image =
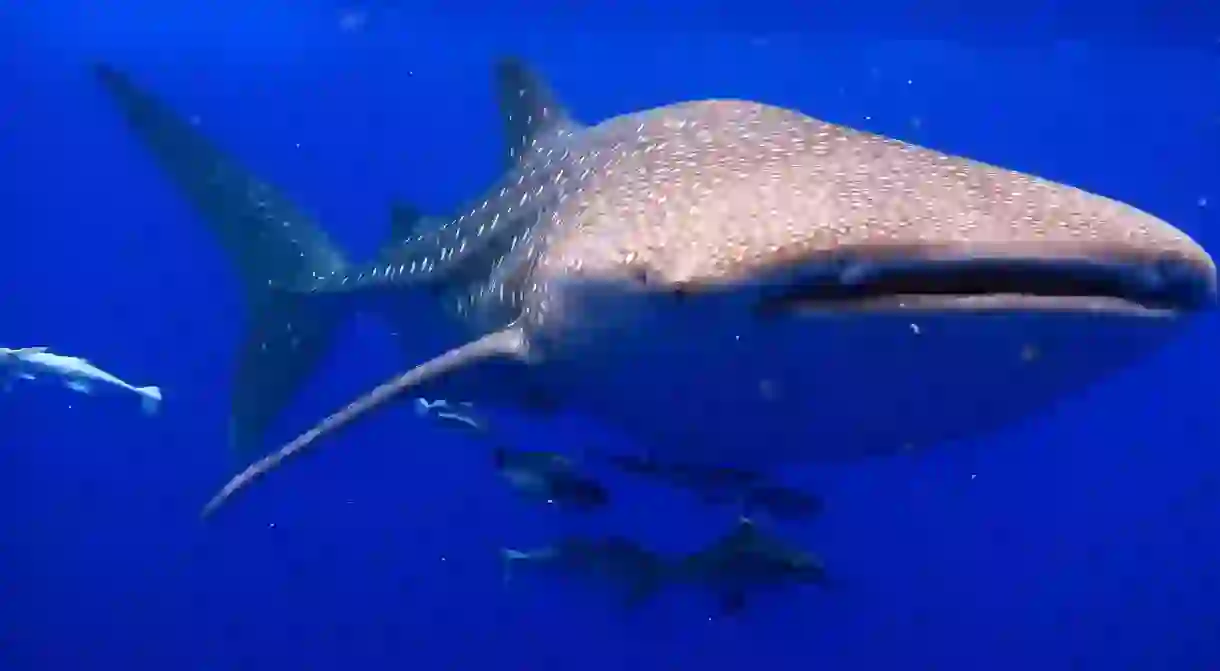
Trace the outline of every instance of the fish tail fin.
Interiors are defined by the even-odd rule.
[[[158,413],[162,398],[162,394],[160,388],[156,386],[135,387],[134,391],[141,396],[141,404],[143,412],[147,415],[154,415]]]
[[[512,570],[515,563],[524,560],[528,560],[531,556],[527,553],[522,551],[509,548],[501,548],[500,553],[502,568],[502,582],[504,586],[508,586],[512,578]]]
[[[633,608],[639,607],[651,601],[659,593],[662,583],[658,575],[645,574],[636,577],[628,587],[625,599],[626,607]]]
[[[345,271],[346,261],[321,228],[275,187],[261,180],[199,131],[200,119],[185,118],[162,100],[137,85],[129,74],[108,63],[95,63],[92,70],[98,82],[118,108],[127,126],[150,152],[161,170],[186,198],[222,248],[245,286],[249,319],[245,340],[240,350],[230,414],[230,441],[242,462],[264,452],[263,434],[287,405],[332,346],[339,322],[335,300],[278,289],[300,287],[315,279]]]
[[[670,584],[672,565],[666,558],[657,552],[643,548],[630,541],[628,547],[632,549],[632,554],[619,558],[620,564],[615,572],[621,593],[623,605],[631,610],[651,602],[666,585]]]
[[[333,349],[339,326],[350,306],[343,296],[310,294],[287,290],[271,289],[249,295],[250,310],[246,329],[239,348],[230,403],[231,430],[229,447],[242,462],[265,453],[264,433],[305,384],[323,360]]]

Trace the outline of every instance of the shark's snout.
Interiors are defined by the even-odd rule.
[[[984,217],[985,208],[957,215],[955,225],[928,219],[918,226],[895,229],[898,233],[870,236],[834,247],[820,246],[802,254],[777,255],[757,266],[781,268],[758,305],[763,311],[815,307],[851,308],[892,307],[1005,310],[1044,309],[1138,313],[1188,313],[1215,306],[1217,299],[1216,263],[1197,242],[1165,221],[1129,206],[1062,186],[1065,190],[1059,198],[1031,197],[1022,210],[1033,214]],[[1028,191],[1036,196],[1049,186]]]

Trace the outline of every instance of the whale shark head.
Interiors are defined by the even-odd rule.
[[[462,276],[456,311],[476,337],[390,380],[234,478],[204,512],[305,447],[407,389],[448,397],[444,383],[461,377],[462,399],[505,399],[528,387],[557,405],[620,429],[661,460],[761,467],[797,462],[837,461],[898,452],[980,435],[1036,413],[1159,348],[1190,315],[1216,302],[1216,268],[1207,253],[1175,227],[1128,205],[1052,181],[810,118],[794,110],[740,100],[697,100],[624,115],[591,127],[576,126],[547,94],[526,120],[513,167],[473,209],[404,248],[403,263],[377,273],[322,281],[341,287],[419,283],[438,276]]]
[[[545,280],[611,283],[679,297],[724,293],[750,294],[757,312],[778,315],[806,311],[871,312],[895,309],[950,312],[1058,310],[1131,314],[1184,313],[1212,304],[1216,293],[1215,265],[1205,251],[1184,233],[1156,217],[1125,204],[1061,184],[809,118],[796,111],[745,101],[703,101],[673,105],[612,120],[600,129],[602,150],[614,156],[599,173],[578,186],[557,217],[567,222],[553,227],[537,276]]]
[[[839,460],[900,451],[983,433],[1045,407],[1159,347],[1188,316],[1216,302],[1215,264],[1200,246],[1170,224],[1131,206],[1058,183],[813,119],[791,110],[743,101],[703,101],[669,106],[606,123],[614,164],[574,193],[564,226],[553,226],[530,280],[538,288],[523,309],[536,347],[564,361],[555,383],[561,396],[587,404],[589,413],[620,418],[617,423],[682,459],[759,465],[787,460]]]

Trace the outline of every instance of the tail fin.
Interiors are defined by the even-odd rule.
[[[144,387],[138,387],[134,389],[141,397],[141,404],[143,412],[147,415],[155,415],[159,411],[159,407],[162,400],[162,396],[160,388],[155,386],[148,386]]]
[[[664,583],[663,574],[647,572],[637,576],[629,583],[624,599],[624,606],[632,609],[637,608],[651,601],[660,591]]]
[[[525,552],[508,548],[501,548],[500,552],[502,564],[502,583],[506,586],[510,583],[512,576],[512,568],[514,563],[520,561],[530,559],[531,555]]]
[[[261,451],[262,436],[270,423],[294,397],[298,389],[331,345],[338,320],[333,317],[334,301],[321,301],[274,290],[276,285],[294,285],[307,279],[342,271],[346,262],[321,229],[272,186],[263,182],[211,143],[199,130],[158,99],[136,86],[127,74],[106,63],[93,67],[97,79],[120,109],[127,123],[208,225],[244,282],[251,321],[237,366],[235,391],[231,403],[231,440],[246,459]]]
[[[380,258],[392,258],[394,248],[413,237],[434,231],[449,222],[449,218],[422,214],[416,207],[409,203],[401,201],[397,201],[391,205],[390,228],[390,236],[380,253]]]
[[[629,592],[627,604],[631,606],[637,606],[649,601],[653,598],[664,588],[677,582],[677,574],[678,568],[675,561],[656,552],[648,551],[645,556],[647,557],[647,564],[645,568],[637,577]]]

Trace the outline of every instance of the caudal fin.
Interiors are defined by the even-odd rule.
[[[135,392],[141,396],[141,404],[143,412],[147,415],[155,415],[159,410],[160,404],[162,400],[162,396],[160,388],[156,386],[136,387]]]
[[[511,582],[513,575],[513,567],[518,562],[531,559],[531,555],[526,552],[505,547],[501,548],[500,552],[502,567],[502,582],[505,587]]]
[[[162,101],[137,86],[128,74],[107,63],[94,65],[95,76],[120,109],[129,127],[153,154],[158,164],[198,212],[243,280],[246,290],[249,321],[237,364],[236,384],[231,403],[231,442],[244,460],[262,452],[265,430],[291,400],[332,344],[338,322],[335,302],[278,290],[344,270],[346,262],[322,230],[278,190],[257,178],[199,131],[200,119],[187,120]]]

